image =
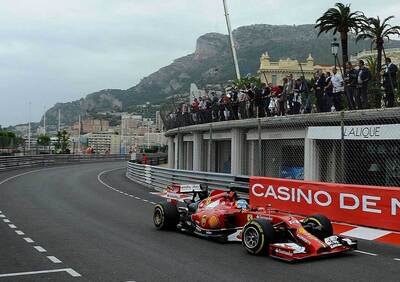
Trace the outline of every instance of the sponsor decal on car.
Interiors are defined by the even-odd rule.
[[[201,226],[205,227],[204,226],[206,225],[207,219],[207,215],[203,215],[201,219]]]

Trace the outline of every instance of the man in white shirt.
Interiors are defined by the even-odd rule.
[[[333,107],[334,105],[336,111],[341,111],[342,107],[341,106],[341,98],[344,91],[344,81],[341,75],[338,73],[336,68],[333,68],[332,70],[333,74],[331,78],[332,89],[333,97]]]

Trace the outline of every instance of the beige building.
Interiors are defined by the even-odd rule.
[[[142,125],[143,121],[143,117],[140,115],[123,114],[121,117],[121,135],[125,136],[129,136],[136,135],[137,133],[137,128]]]
[[[113,154],[119,154],[120,152],[121,140],[120,135],[108,133],[90,133],[87,135],[88,141],[88,146],[93,148],[95,152],[95,153],[102,154],[108,153]]]
[[[331,71],[332,66],[328,65],[315,65],[314,60],[310,53],[305,63],[301,62],[289,58],[285,59],[281,59],[277,62],[271,62],[269,56],[266,51],[260,58],[260,67],[259,71],[260,77],[262,82],[272,83],[273,85],[277,85],[282,84],[283,78],[290,74],[293,74],[294,79],[302,77],[303,72],[306,79],[311,79],[316,71]]]
[[[81,132],[82,134],[89,133],[94,133],[106,131],[110,128],[108,120],[104,120],[88,118],[81,121]],[[79,132],[79,122],[77,122],[73,125],[73,129],[74,134],[78,134]]]
[[[365,60],[367,58],[372,56],[375,57],[377,56],[377,52],[376,50],[368,51],[364,50],[356,55],[357,56],[351,56],[350,60],[354,63],[358,63],[356,62],[361,59]],[[385,51],[386,53],[386,56],[391,58],[392,62],[393,63],[398,65],[399,63],[400,65],[400,48],[394,48],[390,49],[386,49]],[[382,63],[385,64],[384,59],[383,57]]]

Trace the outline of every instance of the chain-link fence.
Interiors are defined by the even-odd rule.
[[[255,145],[261,144],[260,155],[258,159],[259,165],[253,172],[257,175],[296,179],[306,179],[327,182],[384,186],[400,186],[400,115],[389,115],[385,110],[373,110],[367,115],[363,112],[347,112],[337,113],[336,118],[329,120],[329,116],[320,115],[308,118],[296,126],[286,124],[276,129],[268,129],[262,128],[260,136],[262,142],[254,141]]]

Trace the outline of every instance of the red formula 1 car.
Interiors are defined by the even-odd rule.
[[[209,238],[213,238],[223,241],[241,241],[244,247],[249,253],[257,255],[262,254],[288,261],[295,261],[310,258],[340,253],[356,249],[358,243],[352,239],[334,235],[332,225],[329,219],[322,215],[313,215],[300,220],[293,216],[269,208],[257,207],[250,207],[245,199],[239,199],[235,191],[228,192],[220,190],[214,190],[209,194],[206,185],[179,185],[180,193],[193,195],[191,200],[187,199],[182,203],[174,199],[170,199],[165,202],[157,204],[154,209],[153,220],[157,229],[173,229]]]

